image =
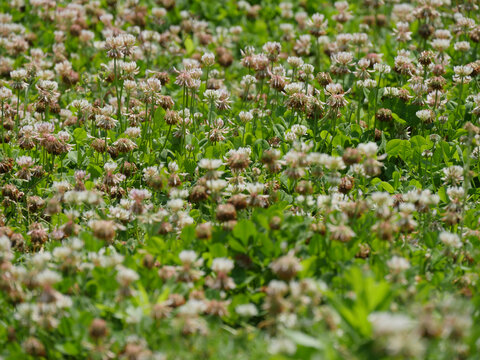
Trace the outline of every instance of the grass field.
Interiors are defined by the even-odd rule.
[[[143,360],[178,359],[475,360],[480,352],[480,176],[480,10],[478,1],[436,0],[293,1],[110,0],[92,1],[0,0],[0,359],[110,359]]]

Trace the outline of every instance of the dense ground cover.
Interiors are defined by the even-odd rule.
[[[477,359],[480,351],[479,236],[480,106],[479,1],[428,0],[414,1],[256,1],[89,1],[13,0],[0,2],[0,359],[23,359]]]

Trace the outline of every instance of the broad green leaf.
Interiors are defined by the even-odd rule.
[[[245,246],[248,245],[249,239],[250,237],[254,237],[257,233],[256,227],[255,226],[253,222],[245,219],[243,219],[239,221],[238,222],[233,230],[233,235],[237,238],[242,241],[242,242]]]
[[[388,183],[383,181],[382,183],[381,181],[381,187],[386,191],[390,193],[394,193],[395,190],[394,189],[391,184]]]
[[[189,55],[193,53],[195,49],[195,46],[191,38],[189,37],[187,37],[184,42],[184,44],[187,54]]]
[[[411,153],[411,145],[409,141],[405,140],[398,139],[389,140],[386,146],[386,151],[389,156],[399,156],[401,159],[405,161],[410,157]]]

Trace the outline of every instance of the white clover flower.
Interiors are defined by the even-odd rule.
[[[372,325],[375,336],[385,336],[398,334],[404,332],[411,331],[413,328],[415,323],[411,319],[405,315],[401,314],[396,314],[385,312],[375,312],[369,315],[368,319]]]
[[[373,67],[375,71],[376,71],[382,74],[389,74],[391,70],[391,68],[389,65],[381,63],[375,63]]]
[[[377,85],[377,81],[373,79],[367,79],[363,80],[359,80],[357,81],[357,85],[360,87],[364,87],[368,89],[372,89],[376,87]]]
[[[395,273],[398,273],[409,269],[410,268],[410,264],[408,260],[402,257],[396,256],[394,256],[389,260],[386,263],[390,270],[391,270]]]
[[[258,311],[255,305],[251,303],[247,303],[249,304],[243,304],[236,306],[235,311],[237,314],[243,317],[253,317],[258,315]]]
[[[350,167],[350,171],[354,174],[360,177],[365,177],[366,175],[365,169],[362,164],[352,164]]]
[[[233,155],[238,154],[250,156],[252,151],[250,147],[241,147],[237,149],[232,149],[228,151],[225,155],[225,158],[228,158]]]
[[[217,90],[207,89],[206,91],[205,89],[204,95],[205,99],[210,102],[215,102],[219,100],[221,93]]]
[[[76,238],[72,238],[68,244],[71,249],[75,251],[78,251],[82,249],[84,245],[84,243],[81,239],[74,237]]]
[[[454,69],[454,73],[458,76],[459,76],[463,77],[468,76],[473,72],[473,68],[469,65],[462,65],[460,66],[455,66]]]
[[[451,233],[443,231],[439,235],[439,237],[440,241],[448,247],[454,248],[458,248],[457,249],[462,247],[462,243],[458,235],[456,234]]]
[[[61,281],[62,279],[61,275],[56,272],[49,269],[46,269],[37,274],[35,279],[38,284],[43,287],[49,287]]]
[[[302,83],[298,82],[294,82],[286,85],[285,84],[284,91],[287,95],[290,95],[300,93],[303,91],[304,87],[304,86]]]
[[[363,154],[368,157],[372,157],[376,156],[378,150],[378,146],[376,143],[372,142],[367,142],[369,143],[360,143],[357,147],[358,150]]]
[[[287,58],[287,62],[290,66],[294,68],[298,68],[302,66],[304,63],[303,59],[300,57],[291,56]]]
[[[189,194],[188,190],[184,189],[181,189],[175,188],[170,191],[169,195],[171,199],[183,199],[187,198]]]
[[[275,280],[271,280],[267,288],[267,293],[271,295],[282,294],[286,293],[288,290],[288,285],[283,281]]]
[[[72,249],[68,247],[64,246],[60,246],[60,247],[55,248],[52,252],[53,257],[57,260],[62,261],[68,258],[72,253]]]
[[[30,260],[31,263],[33,267],[37,269],[42,268],[52,259],[52,256],[50,252],[41,252],[34,254]]]
[[[308,129],[307,127],[303,125],[296,124],[292,126],[291,131],[298,137],[306,135]]]
[[[212,270],[218,273],[220,272],[224,273],[228,273],[234,268],[234,264],[232,260],[225,258],[214,258],[212,262],[212,267],[211,265]]]
[[[291,142],[292,142],[296,140],[297,140],[297,136],[294,132],[290,131],[289,131],[285,133],[285,140]]]
[[[27,277],[28,273],[25,267],[20,265],[16,265],[11,267],[10,271],[12,275],[15,280],[20,282],[25,280]]]
[[[442,52],[446,51],[450,46],[450,40],[448,39],[434,39],[431,44],[432,48],[437,51]]]
[[[246,190],[251,194],[257,194],[262,193],[265,186],[264,184],[260,183],[248,183],[246,186]]]
[[[11,244],[10,240],[7,236],[3,235],[1,236],[0,237],[0,251],[5,253],[10,252],[11,248]]]
[[[254,76],[250,75],[245,75],[242,79],[241,83],[247,87],[253,85],[257,83],[257,79]]]
[[[7,261],[7,262],[12,260],[14,256],[13,252],[11,250],[11,243],[9,238],[5,236],[1,235],[3,236],[0,236],[0,263],[3,261]]]
[[[210,170],[215,170],[221,166],[222,166],[223,163],[222,160],[214,159],[208,159],[204,158],[199,161],[198,166],[203,169]]]
[[[184,202],[182,199],[176,198],[178,199],[172,199],[168,201],[166,205],[171,211],[176,212],[180,211],[183,207],[184,206]]]
[[[452,185],[456,185],[460,184],[463,180],[464,179],[463,174],[463,169],[462,167],[457,165],[452,165],[454,166],[447,167],[442,169],[444,175],[441,179],[446,183],[451,183]]]
[[[239,117],[242,123],[244,123],[244,124],[249,122],[253,119],[253,115],[251,111],[242,111],[239,113]]]
[[[433,120],[433,118],[435,115],[432,111],[428,109],[424,109],[416,112],[416,116],[423,122],[429,122]]]
[[[33,159],[29,156],[20,156],[16,161],[19,166],[22,167],[29,167],[33,165],[34,163]]]
[[[219,179],[215,180],[208,180],[206,183],[207,188],[212,191],[212,192],[217,193],[224,189],[228,184],[227,181],[226,181],[222,179]]]
[[[457,187],[453,186],[455,187],[448,187],[447,190],[447,194],[449,198],[453,201],[457,201],[464,198],[464,188],[462,187]]]
[[[270,342],[268,348],[268,352],[273,355],[283,353],[289,355],[293,355],[296,351],[296,347],[295,343],[291,340],[286,338],[277,338],[270,340]]]
[[[118,165],[116,163],[112,162],[109,162],[105,163],[104,167],[105,171],[110,172],[114,172],[117,168]]]
[[[331,57],[334,63],[335,63],[339,64],[343,66],[347,66],[351,64],[353,60],[353,54],[350,52],[339,52],[337,53],[332,55]]]
[[[116,279],[119,284],[123,287],[127,287],[133,282],[138,280],[139,279],[139,275],[133,270],[120,265],[121,266],[117,266],[117,272]]]
[[[194,219],[188,215],[189,214],[183,211],[180,211],[176,214],[178,218],[177,220],[177,224],[179,228],[183,228],[183,227],[191,225],[194,223]]]
[[[215,56],[213,53],[209,52],[205,53],[204,53],[201,58],[201,62],[206,66],[211,66],[215,64]]]
[[[373,192],[370,196],[371,200],[378,206],[392,206],[393,204],[393,199],[391,195],[389,193],[385,192]]]
[[[459,41],[454,44],[454,50],[457,51],[466,52],[470,50],[470,43],[467,41]]]
[[[328,169],[333,171],[342,170],[346,168],[346,166],[342,158],[342,157],[331,156],[327,156],[326,158],[325,156],[325,162],[324,164]]]
[[[198,315],[202,313],[207,309],[207,305],[206,304],[203,300],[189,299],[186,303],[179,308],[179,314],[180,314],[184,316],[194,316]]]
[[[26,70],[24,69],[18,69],[10,72],[10,77],[15,81],[25,80],[27,78],[28,74]]]
[[[409,214],[413,213],[415,210],[415,205],[411,203],[400,203],[399,206],[399,210],[404,213]]]
[[[129,127],[125,130],[125,134],[130,137],[133,138],[138,138],[141,134],[141,128],[137,127]]]
[[[301,67],[301,69],[305,74],[310,75],[314,73],[314,69],[313,65],[309,64],[303,64]]]
[[[3,86],[4,87],[0,87],[0,101],[2,102],[11,98],[13,95],[12,91],[8,88]]]
[[[58,182],[53,182],[52,187],[55,191],[59,193],[63,193],[70,189],[71,187],[70,183],[67,182],[69,181],[60,181]]]
[[[293,313],[285,313],[285,312],[278,315],[277,320],[280,324],[286,328],[292,328],[296,326],[298,322],[298,318],[297,314]]]
[[[183,265],[190,265],[195,263],[197,259],[197,254],[192,250],[184,250],[179,253],[179,258]]]

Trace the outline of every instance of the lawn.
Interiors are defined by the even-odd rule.
[[[51,359],[169,360],[178,359],[475,360],[480,352],[480,48],[479,2],[450,0],[279,1],[125,0],[4,0],[0,4],[0,360]]]

